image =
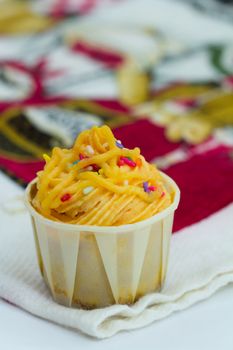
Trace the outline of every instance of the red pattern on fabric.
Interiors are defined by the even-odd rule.
[[[29,95],[21,100],[9,101],[0,101],[0,112],[2,112],[9,108],[15,107],[32,106],[37,106],[47,104],[53,104],[62,102],[68,100],[68,98],[63,96],[56,96],[50,97],[45,95],[43,87],[43,73],[46,66],[46,60],[43,59],[39,61],[33,66],[29,66],[19,61],[9,60],[4,61],[0,61],[0,66],[2,67],[7,66],[5,67],[10,67],[23,73],[27,74],[33,84],[33,88]]]
[[[45,63],[44,61],[41,61],[37,63],[34,67],[30,67],[19,61],[9,60],[7,61],[0,61],[0,65],[3,66],[7,66],[24,73],[28,75],[30,78],[34,86],[30,96],[27,97],[30,98],[33,96],[36,97],[41,95],[43,90],[42,83],[40,77],[41,70]]]
[[[93,102],[110,111],[113,115],[117,113],[122,112],[120,113],[130,114],[131,112],[130,108],[129,108],[117,100],[107,99],[109,100],[98,99],[94,99],[90,102]]]
[[[168,141],[165,137],[164,133],[164,129],[155,125],[149,121],[145,119],[141,119],[131,124],[128,124],[124,126],[116,128],[113,131],[116,138],[121,140],[125,147],[130,148],[139,147],[144,157],[149,161],[153,160],[156,157],[161,156],[165,154],[174,150],[180,146],[180,143],[173,143]]]
[[[204,154],[195,156],[190,160],[172,166],[166,170],[166,173],[176,181],[181,191],[181,201],[176,213],[174,224],[174,231],[177,231],[183,228],[199,221],[205,218],[228,205],[233,201],[233,188],[232,184],[233,176],[233,150],[225,147],[219,147],[214,150],[208,152]]]
[[[87,56],[92,59],[102,63],[103,64],[107,67],[110,68],[116,68],[123,63],[124,59],[124,57],[120,54],[111,50],[97,47],[96,45],[92,45],[89,43],[82,41],[77,41],[72,45],[71,49],[73,52],[80,53]]]
[[[65,16],[69,14],[79,14],[84,15],[86,14],[92,10],[97,6],[98,2],[97,0],[80,0],[75,3],[72,0],[72,5],[69,0],[56,0],[53,5],[50,11],[50,15],[56,18],[64,17]]]
[[[52,8],[51,12],[51,16],[56,17],[61,17],[65,15],[68,2],[70,2],[67,0],[55,0],[55,1]]]
[[[8,172],[13,174],[24,182],[27,183],[34,179],[36,175],[37,172],[42,169],[45,163],[45,162],[41,160],[29,161],[18,161],[7,159],[1,156],[0,159],[0,164],[3,169],[7,169]]]

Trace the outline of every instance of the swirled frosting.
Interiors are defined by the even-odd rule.
[[[77,138],[72,149],[63,149],[55,147],[52,152],[51,157],[45,156],[46,163],[44,169],[37,174],[37,191],[32,203],[36,210],[46,217],[53,220],[76,224],[106,226],[114,226],[133,223],[146,219],[163,210],[171,204],[172,199],[159,172],[154,165],[148,163],[140,153],[139,148],[129,149],[125,148],[120,141],[116,140],[110,128],[102,125],[82,132]]]

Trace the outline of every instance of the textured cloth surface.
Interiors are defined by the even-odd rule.
[[[154,293],[141,298],[134,306],[120,305],[89,311],[67,308],[57,304],[53,301],[41,277],[37,266],[31,225],[29,215],[25,212],[14,214],[0,211],[1,219],[0,252],[0,297],[38,316],[62,325],[73,328],[89,335],[99,338],[109,337],[122,330],[129,330],[142,327],[154,321],[165,317],[176,311],[184,309],[199,301],[208,297],[221,287],[233,281],[233,251],[232,247],[233,237],[233,224],[232,219],[233,205],[229,205],[217,213],[198,223],[182,230],[172,237],[170,259],[167,278],[163,290],[159,293]]]

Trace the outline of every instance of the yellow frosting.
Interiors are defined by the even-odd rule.
[[[76,224],[106,226],[111,226],[134,223],[150,217],[169,206],[172,200],[170,194],[167,190],[159,172],[154,165],[148,163],[140,153],[139,148],[130,149],[124,148],[114,137],[109,127],[103,126],[93,128],[81,133],[76,140],[72,149],[61,149],[57,147],[53,149],[51,157],[45,156],[46,163],[43,171],[38,172],[37,192],[33,200],[34,207],[44,216],[53,220]]]

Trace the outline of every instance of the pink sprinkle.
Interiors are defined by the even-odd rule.
[[[127,165],[131,167],[136,167],[136,163],[130,159],[126,157],[121,156],[118,162],[118,165],[121,166],[126,164]]]
[[[149,191],[155,191],[156,189],[156,187],[154,186],[150,186],[148,187]]]
[[[162,192],[161,197],[161,198],[165,196],[165,192]]]
[[[83,159],[87,158],[87,157],[80,153],[79,156],[80,160],[84,160]]]

